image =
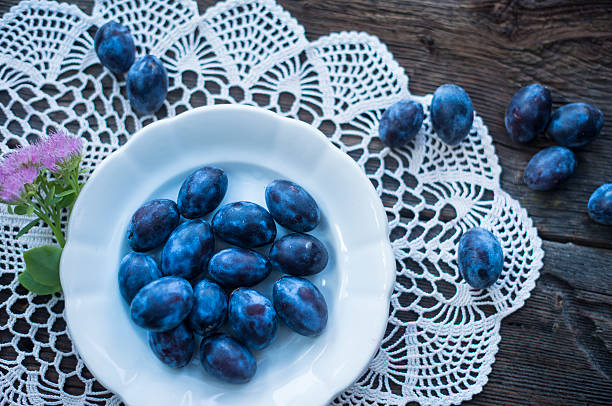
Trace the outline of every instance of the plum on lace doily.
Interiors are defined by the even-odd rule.
[[[456,404],[483,390],[497,351],[501,319],[523,305],[535,283],[542,265],[541,242],[525,210],[499,187],[500,168],[486,126],[477,115],[468,140],[455,147],[448,147],[433,134],[429,118],[430,95],[422,97],[409,94],[407,75],[377,38],[363,33],[347,32],[332,34],[313,42],[306,41],[303,28],[272,0],[221,2],[200,15],[194,1],[164,0],[97,0],[91,16],[72,5],[36,0],[27,0],[14,7],[0,22],[0,149],[3,153],[33,141],[53,128],[62,127],[87,139],[84,165],[91,170],[139,129],[156,119],[176,115],[193,107],[218,103],[254,104],[309,123],[322,130],[335,145],[361,164],[385,203],[397,265],[397,279],[392,297],[387,331],[380,348],[364,375],[332,403],[339,405],[402,405],[411,400],[424,404]],[[41,298],[28,294],[19,286],[16,276],[23,269],[22,254],[25,249],[50,242],[52,234],[41,226],[16,242],[13,237],[26,219],[8,214],[3,206],[0,254],[0,316],[5,327],[0,336],[0,392],[4,401],[21,405],[120,404],[120,399],[103,388],[87,370],[70,342],[62,315],[63,303],[61,296]],[[158,113],[143,118],[134,113],[126,100],[125,80],[101,68],[92,49],[95,29],[110,18],[128,25],[134,35],[139,55],[149,52],[161,58],[170,75],[169,97]],[[490,229],[500,238],[506,259],[500,280],[488,291],[471,290],[459,277],[455,258],[457,241],[463,231],[477,225]],[[422,102],[427,117],[417,138],[405,148],[389,150],[376,138],[378,121],[385,108],[404,97]]]

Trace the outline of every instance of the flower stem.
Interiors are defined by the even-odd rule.
[[[65,245],[65,239],[61,230],[61,225],[54,222],[47,214],[40,210],[40,206],[36,205],[39,208],[34,208],[34,213],[50,227],[53,233],[59,244],[63,248]]]
[[[33,204],[34,213],[50,227],[57,241],[62,248],[65,246],[65,239],[61,227],[61,219],[58,210],[51,211],[51,209],[46,206],[45,201],[38,189],[34,196],[37,202]],[[49,193],[48,188],[45,181],[44,187],[45,193]]]

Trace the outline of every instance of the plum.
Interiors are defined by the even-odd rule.
[[[208,263],[213,254],[215,245],[214,237],[209,223],[201,219],[195,219],[184,222],[173,231],[164,246],[161,255],[161,271],[164,276],[176,276],[191,280],[206,271]]]
[[[552,116],[548,125],[547,132],[548,136],[558,144],[567,147],[581,147],[593,141],[599,134],[603,125],[603,114],[599,109],[591,105],[584,103],[572,103],[564,106],[555,111]]]
[[[404,99],[397,102],[385,110],[379,123],[379,136],[382,142],[387,146],[393,148],[398,148],[403,146],[416,137],[422,125],[424,117],[423,106],[419,103],[408,99]]]
[[[316,286],[306,279],[290,276],[286,276],[276,281],[273,287],[273,300],[275,309],[279,318],[290,328],[299,334],[306,336],[315,336],[320,335],[326,326],[328,318],[328,311],[326,302],[322,294]]]
[[[322,271],[328,263],[328,254],[327,250],[322,242],[313,236],[307,234],[293,233],[285,236],[275,241],[270,250],[269,257],[272,266],[282,272],[295,276],[307,276],[316,274]]]
[[[191,310],[193,303],[193,290],[190,284],[184,279],[172,276],[168,276],[156,280],[143,287],[137,294],[132,301],[130,311],[132,320],[139,326],[152,331],[165,331],[175,327],[185,319]]]
[[[109,69],[114,73],[118,74],[127,72],[135,61],[135,44],[128,28],[114,21],[109,21],[99,28],[94,38],[94,49],[102,65]]]
[[[468,95],[463,88],[454,84],[444,84],[437,88],[434,93],[431,105],[431,120],[433,128],[437,135],[447,144],[453,146],[458,144],[467,137],[471,129],[474,117],[473,105]]]
[[[320,223],[320,213],[318,205],[309,193],[299,185],[293,182],[286,180],[275,180],[266,187],[265,194],[266,204],[273,218],[281,225],[293,231],[300,232],[305,232],[313,230]]]
[[[272,267],[267,257],[254,250],[239,248],[227,248],[216,253],[211,259],[208,267],[209,277],[223,286],[228,288],[243,287],[250,287],[260,282],[270,274]]]
[[[193,356],[195,348],[195,340],[192,331],[187,327],[185,323],[180,323],[179,325],[169,330],[161,332],[149,332],[148,344],[157,358],[165,364],[173,368],[180,368],[186,366],[191,360]]]
[[[134,251],[143,252],[151,250],[163,244],[168,238],[179,223],[179,213],[176,203],[168,199],[156,199],[147,202],[137,209],[133,215],[128,226],[127,233],[128,244]]]
[[[539,84],[531,84],[522,88],[514,94],[509,104],[505,114],[505,126],[511,139],[514,141],[524,143],[529,142],[544,131],[549,121],[551,115],[552,103],[551,94],[549,90]]]
[[[231,328],[237,339],[253,350],[260,350],[270,345],[276,336],[277,328],[277,322],[276,313],[270,300],[255,290],[246,288],[238,288],[231,293],[229,301],[228,320]]]
[[[153,281],[161,277],[161,273],[157,263],[153,258],[143,253],[131,252],[123,257],[119,267],[118,277],[119,289],[121,294],[129,305],[134,297],[142,287]]]
[[[464,280],[472,287],[476,289],[484,289],[489,287],[495,283],[501,274],[503,267],[503,251],[498,239],[488,230],[478,227],[474,227],[463,234],[460,240],[457,253],[459,271]]]
[[[602,185],[593,192],[588,202],[588,214],[596,222],[606,225],[612,225],[612,183],[608,183]]]
[[[146,55],[135,62],[129,69],[126,82],[127,94],[132,107],[140,114],[151,114],[157,111],[162,106],[168,91],[168,75],[166,70],[161,61],[156,57],[152,55]]]
[[[199,169],[190,174],[183,183],[179,191],[177,202],[180,213],[186,218],[191,219],[201,217],[211,212],[218,207],[226,193],[228,185],[228,179],[224,171],[218,168],[206,166]]]
[[[205,370],[210,374],[221,380],[234,384],[245,383],[251,380],[255,374],[257,367],[255,359],[252,353],[244,346],[232,337],[226,334],[217,334],[203,339],[200,348],[200,355],[202,364]]]
[[[226,318],[228,298],[224,290],[216,282],[204,279],[195,285],[194,290],[194,303],[191,311],[186,320],[188,324],[194,332],[203,336],[208,335],[220,327],[224,322]]]
[[[272,242],[276,236],[276,226],[272,217],[268,211],[259,205],[251,202],[242,201],[227,204],[220,208],[212,219],[212,226],[215,234],[227,242],[243,248],[252,248],[268,244]]]
[[[553,189],[569,178],[574,172],[576,165],[575,157],[572,151],[564,147],[556,146],[544,149],[533,156],[527,165],[524,172],[524,181],[529,188],[539,191],[544,191]]]

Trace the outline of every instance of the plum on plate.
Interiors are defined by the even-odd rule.
[[[142,287],[153,281],[161,277],[161,273],[157,263],[153,258],[143,253],[131,252],[124,256],[119,266],[118,277],[119,289],[122,296],[129,305],[134,297]]]
[[[524,172],[524,181],[529,188],[539,191],[544,191],[553,189],[569,178],[574,172],[576,165],[575,157],[573,152],[565,147],[555,146],[544,149],[533,156],[527,165]]]
[[[127,233],[128,244],[134,251],[143,252],[151,250],[163,244],[168,238],[179,223],[179,213],[176,203],[168,199],[156,199],[147,202],[137,209],[133,215],[128,226]]]
[[[522,88],[514,94],[509,104],[505,114],[505,126],[511,139],[514,141],[524,143],[529,142],[544,131],[550,118],[552,107],[552,103],[551,94],[549,90],[539,84],[531,84]]]
[[[135,62],[129,69],[126,81],[127,95],[132,107],[140,114],[151,114],[157,111],[163,104],[168,91],[168,75],[166,70],[161,61],[156,57],[152,55],[146,55]]]
[[[228,320],[231,328],[237,339],[253,350],[260,350],[270,345],[276,336],[277,328],[277,322],[276,313],[270,300],[255,290],[246,288],[240,288],[233,291],[230,296],[228,311]]]
[[[173,231],[164,246],[161,255],[161,271],[164,276],[176,276],[188,279],[193,279],[206,271],[208,263],[213,254],[215,245],[214,237],[210,226],[207,222],[201,219],[195,219],[184,222]]]
[[[244,346],[232,337],[226,334],[217,334],[203,339],[200,348],[200,355],[202,364],[205,370],[210,374],[221,380],[235,384],[249,382],[255,374],[257,367],[255,359],[252,353]]]
[[[305,232],[313,230],[320,223],[320,213],[318,205],[310,194],[306,190],[296,183],[286,180],[275,180],[266,187],[265,194],[266,204],[273,218],[281,225],[293,231],[300,232]]]
[[[165,364],[173,368],[180,368],[186,366],[192,359],[195,348],[195,340],[192,331],[187,327],[185,323],[180,323],[179,325],[169,330],[161,332],[150,331],[148,341],[150,347],[157,358]]]
[[[117,74],[127,72],[135,61],[135,44],[128,28],[114,21],[109,21],[99,28],[94,38],[94,49],[102,65]]]
[[[293,233],[285,236],[275,241],[270,250],[269,257],[272,266],[282,272],[295,276],[307,276],[316,274],[320,272],[326,267],[328,260],[328,252],[324,244],[319,240],[313,236],[307,234]]]
[[[152,331],[165,331],[175,327],[185,319],[191,310],[193,303],[193,290],[190,284],[184,279],[172,276],[168,276],[156,280],[143,287],[137,294],[132,301],[130,311],[132,320],[139,326]]]
[[[591,105],[584,103],[570,103],[556,110],[553,114],[547,129],[547,133],[550,138],[558,144],[567,147],[581,147],[593,141],[599,134],[603,125],[603,114],[599,109]]]
[[[203,216],[211,212],[218,207],[226,193],[228,185],[228,179],[224,171],[218,168],[206,166],[199,169],[190,174],[183,183],[179,191],[177,202],[180,213],[186,218],[191,219]]]
[[[220,327],[226,319],[228,298],[224,290],[216,282],[205,279],[195,285],[194,290],[194,301],[193,306],[186,320],[190,328],[198,334],[204,336],[208,335]]]
[[[272,217],[268,211],[261,206],[252,202],[242,201],[227,204],[221,207],[214,216],[212,222],[213,232],[222,239],[230,243],[243,248],[253,248],[271,243],[276,238],[276,226]]]
[[[253,286],[263,280],[270,274],[272,267],[267,257],[256,251],[242,248],[227,248],[216,253],[211,259],[208,267],[209,277],[217,282],[226,288],[245,287]]]
[[[424,118],[423,106],[419,103],[408,99],[404,99],[395,103],[385,110],[379,123],[379,136],[382,142],[387,146],[393,148],[398,148],[403,146],[416,137],[422,125]]]
[[[290,276],[286,276],[276,281],[273,287],[273,303],[278,316],[287,326],[299,334],[306,336],[315,336],[320,335],[326,326],[328,318],[328,311],[326,302],[322,294],[316,286],[306,279]]]
[[[588,202],[588,214],[596,222],[606,225],[612,225],[612,183],[608,183],[602,185],[593,192]]]
[[[437,88],[432,99],[430,112],[432,125],[434,130],[441,140],[447,144],[453,146],[458,144],[467,137],[471,129],[474,117],[473,105],[470,98],[463,88],[454,84],[444,84]]]
[[[469,230],[463,234],[460,240],[458,248],[458,265],[460,273],[464,280],[471,286],[476,289],[484,289],[490,287],[499,277],[503,269],[503,251],[498,239],[489,231],[480,227],[476,227]]]

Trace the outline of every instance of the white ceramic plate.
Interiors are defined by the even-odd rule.
[[[107,388],[119,394],[129,406],[175,405],[306,406],[327,405],[335,396],[359,377],[376,351],[386,328],[388,302],[395,276],[395,263],[388,237],[387,218],[378,196],[368,179],[352,159],[331,145],[323,134],[309,125],[254,107],[224,105],[199,108],[147,126],[133,136],[126,145],[106,159],[89,179],[74,207],[68,228],[68,238],[61,260],[61,279],[66,303],[65,315],[72,338],[80,354],[91,371]],[[329,320],[325,332],[317,338],[303,337],[281,326],[275,343],[256,354],[258,370],[252,381],[243,385],[225,384],[204,373],[197,354],[187,367],[177,370],[167,367],[155,358],[147,343],[147,332],[130,322],[128,307],[119,296],[116,270],[122,257],[128,250],[124,234],[131,215],[141,204],[152,198],[176,198],[181,183],[190,172],[204,165],[215,165],[225,170],[229,180],[228,191],[222,204],[238,200],[250,200],[265,206],[264,188],[272,179],[285,178],[297,182],[311,193],[321,208],[322,222],[312,233],[326,244],[331,255],[327,269],[310,279],[323,291],[329,310]],[[269,295],[271,285],[279,275],[275,273],[257,288]],[[279,236],[287,232],[279,227]]]

